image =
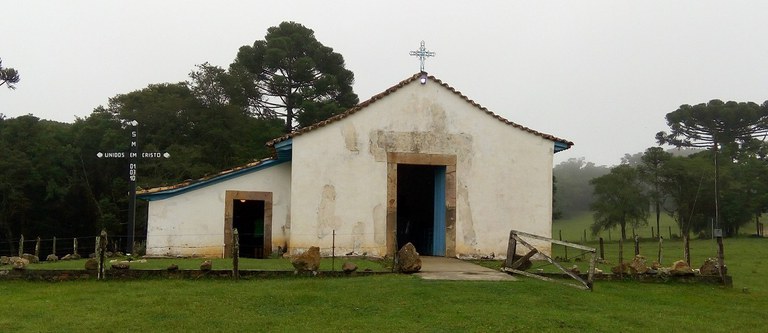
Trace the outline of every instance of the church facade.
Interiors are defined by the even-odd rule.
[[[547,237],[551,235],[553,154],[572,147],[572,142],[518,125],[491,112],[433,76],[418,73],[342,114],[268,142],[275,152],[272,158],[224,171],[212,177],[171,186],[140,191],[139,198],[149,201],[147,228],[147,254],[155,256],[188,256],[227,257],[232,255],[232,229],[238,229],[241,256],[260,258],[281,250],[299,254],[312,246],[319,246],[322,254],[383,256],[394,253],[404,243],[411,242],[422,255],[461,257],[501,256],[505,254],[510,229],[515,229]]]

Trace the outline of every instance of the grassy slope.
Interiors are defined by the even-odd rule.
[[[562,239],[577,242],[582,242],[584,235],[584,231],[586,231],[587,241],[597,240],[599,237],[603,237],[605,241],[612,240],[618,240],[621,233],[619,227],[611,229],[610,233],[604,230],[597,235],[591,235],[590,227],[593,222],[592,214],[588,212],[576,214],[573,218],[557,220],[553,221],[553,237],[558,238],[559,234],[562,233]],[[673,218],[666,214],[661,214],[660,225],[663,238],[669,238],[669,229],[671,226],[671,232],[675,237],[679,236],[679,229]],[[636,234],[643,238],[651,238],[651,227],[656,234],[656,227],[655,214],[648,220],[648,225],[636,229]],[[632,229],[626,229],[627,237],[632,237]]]

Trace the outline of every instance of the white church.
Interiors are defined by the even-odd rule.
[[[264,258],[279,251],[299,254],[312,246],[319,246],[322,254],[384,256],[393,253],[407,242],[413,243],[421,255],[456,257],[505,256],[510,229],[514,229],[547,237],[551,237],[553,154],[572,147],[572,142],[516,124],[488,110],[439,79],[421,72],[406,79],[341,114],[275,139],[266,144],[275,151],[271,158],[245,165],[194,181],[140,191],[139,198],[148,201],[147,256],[166,256],[230,257],[232,253],[232,229],[239,231],[240,257]]]

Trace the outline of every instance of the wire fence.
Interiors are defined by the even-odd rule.
[[[53,254],[60,258],[70,254],[76,254],[82,257],[87,257],[96,252],[96,239],[97,235],[77,237],[53,237],[49,238],[31,237],[27,238],[24,234],[15,239],[0,239],[0,256],[19,256],[24,253],[36,255],[39,259],[44,260],[49,255]],[[127,235],[115,235],[108,243],[108,250],[114,252],[123,251],[123,245],[128,237]]]

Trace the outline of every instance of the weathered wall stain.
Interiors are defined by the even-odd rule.
[[[344,142],[346,149],[350,151],[355,153],[359,152],[358,135],[356,130],[352,122],[348,122],[341,128],[341,133],[344,138]]]
[[[477,237],[474,228],[474,223],[471,208],[469,201],[467,186],[459,180],[457,190],[459,199],[458,208],[459,219],[461,226],[463,235],[464,245],[469,246],[477,246]]]
[[[336,215],[335,211],[336,205],[336,191],[333,185],[325,184],[321,193],[321,198],[317,214],[318,220],[317,237],[321,239],[330,234],[336,229],[340,227],[341,223],[340,217]]]
[[[386,212],[385,207],[381,204],[377,204],[373,209],[373,220],[374,224],[373,228],[374,234],[374,242],[377,244],[385,244],[386,240]]]
[[[352,228],[352,252],[360,255],[363,251],[361,249],[363,243],[363,239],[365,232],[365,225],[362,221],[358,221]]]

